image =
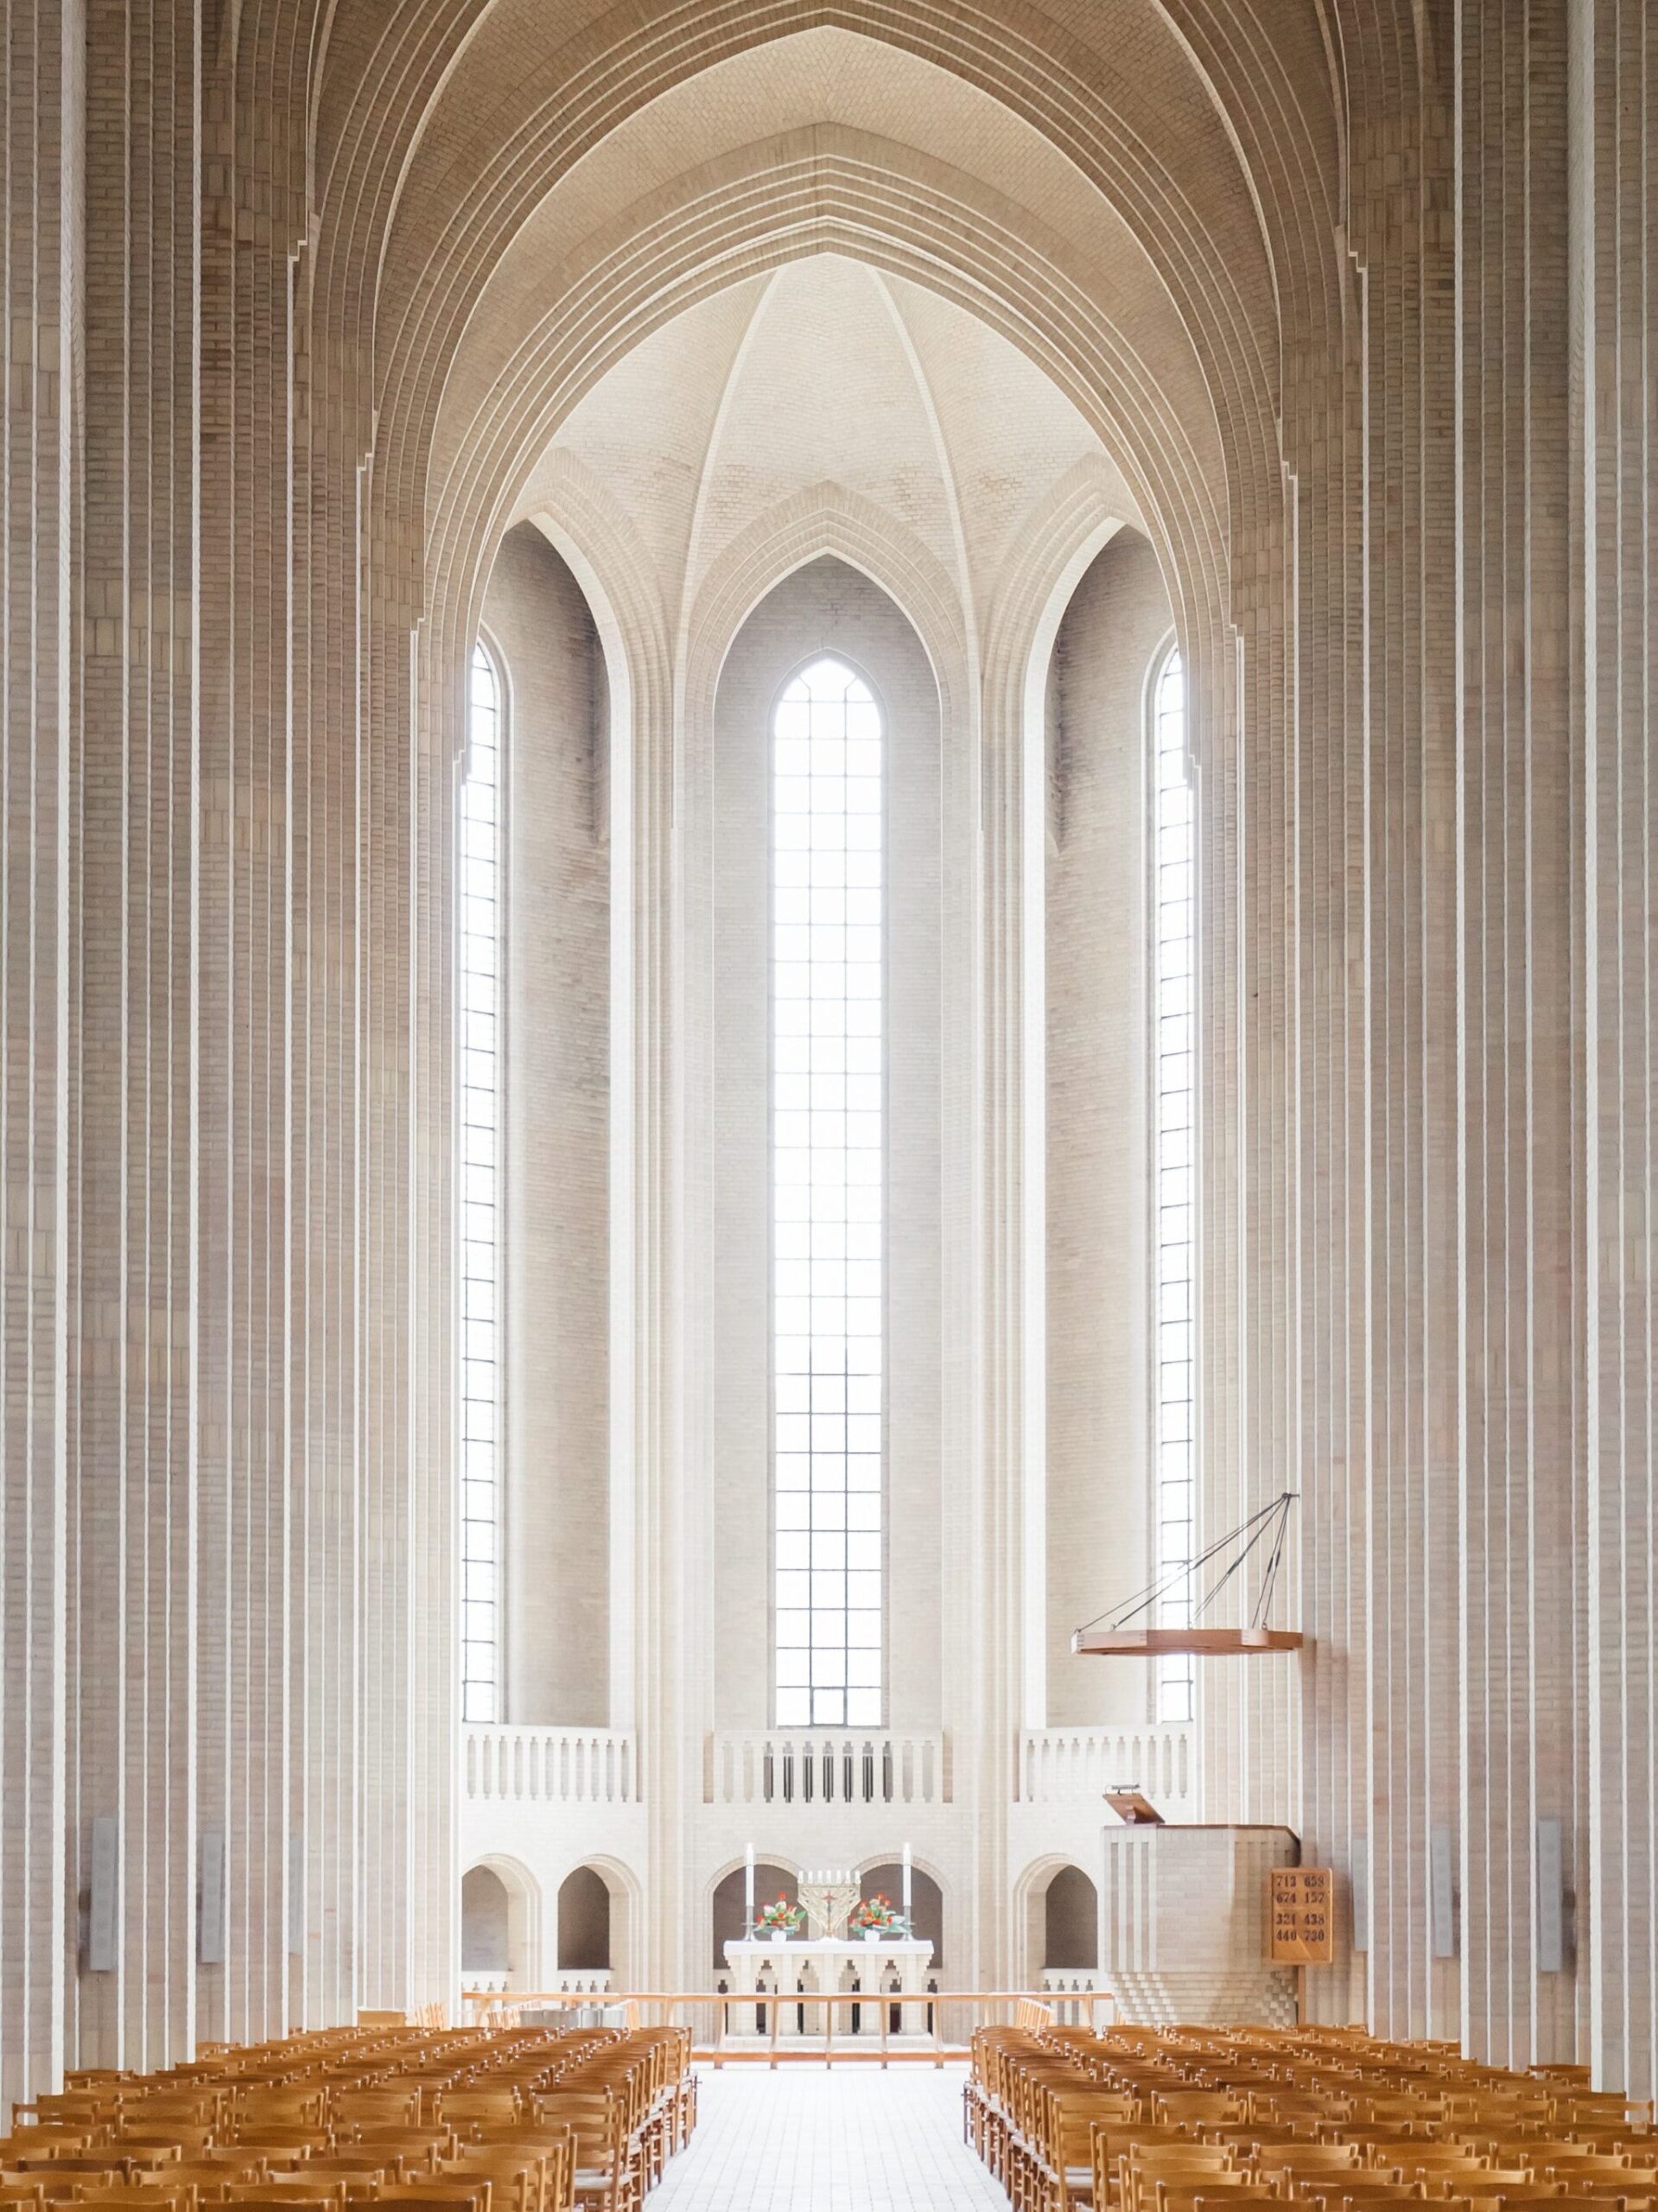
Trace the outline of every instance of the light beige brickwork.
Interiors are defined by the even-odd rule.
[[[1102,550],[1070,599],[1057,641],[1050,715],[1051,773],[1045,893],[1047,1376],[1045,1475],[1049,1598],[1046,1719],[1055,1728],[1152,1719],[1145,1669],[1107,1668],[1070,1653],[1070,1632],[1148,1581],[1156,1567],[1149,1434],[1150,1370],[1151,1192],[1147,1034],[1151,890],[1147,869],[1149,677],[1171,629],[1170,610],[1151,547],[1138,532],[1121,531]],[[1098,1255],[1109,1250],[1124,1294],[1102,1297]]]
[[[568,568],[531,524],[508,533],[491,575],[484,621],[505,683],[505,1292],[506,1320],[502,1516],[505,1632],[503,1719],[605,1727],[610,1719],[607,1656],[610,1516],[608,1324],[610,976],[609,965],[610,845],[606,763],[609,741],[602,657],[588,607]]]
[[[827,555],[860,568],[900,611],[937,686],[939,1708],[956,1795],[926,1801],[953,1968],[995,1977],[1016,1951],[1014,1894],[1070,1820],[1041,1780],[1073,1563],[1050,1580],[1076,1449],[1042,1482],[1048,1081],[1033,1042],[1031,866],[1050,651],[1070,597],[1114,528],[1143,532],[1191,675],[1202,895],[1202,1513],[1212,1529],[1298,1490],[1292,1604],[1312,1645],[1300,1662],[1209,1670],[1197,1795],[1208,1817],[1287,1822],[1364,1905],[1360,1945],[1306,1978],[1320,2017],[1457,2038],[1503,2063],[1583,2055],[1609,2086],[1658,2087],[1652,1816],[1655,1081],[1653,175],[1658,54],[1643,0],[255,0],[232,10],[19,0],[7,10],[0,81],[5,183],[0,995],[0,2098],[49,2085],[66,2062],[153,2065],[359,2004],[448,1999],[457,1969],[453,806],[466,670],[503,538],[527,518],[559,550],[603,650],[615,899],[544,953],[582,1005],[586,1106],[596,1116],[599,934],[605,936],[608,1175],[579,1193],[588,1294],[603,1268],[602,1424],[582,1411],[584,1480],[607,1528],[605,1703],[638,1758],[621,1868],[647,1975],[704,1955],[702,1910],[740,1852],[746,1805],[692,1831],[713,1802],[705,1642],[715,1397],[691,1310],[712,1223],[709,1035],[687,954],[708,887],[704,784],[730,641],[783,578]],[[225,1957],[196,1929],[198,1871],[224,1840]],[[547,885],[573,908],[594,854],[552,836]],[[1557,1834],[1567,1936],[1557,1962],[1539,1940]],[[93,1962],[87,1920],[114,1898],[113,1967]],[[120,1845],[92,1897],[95,1823]],[[1121,1254],[1101,1255],[1100,1297],[1119,1295]]]

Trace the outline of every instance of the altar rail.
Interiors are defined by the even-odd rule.
[[[1097,1969],[1045,1967],[1041,1973],[1045,1998],[1061,2025],[1087,2025],[1090,2021],[1096,1999],[1101,1994],[1100,1977]]]
[[[473,2006],[499,1999],[516,2006],[525,2001],[520,1993],[512,1990],[507,1969],[466,1967],[461,1970],[467,1985],[465,2001]],[[609,1968],[561,1968],[556,1971],[553,1989],[560,2000],[605,1998],[611,1988],[612,1973]]]
[[[1026,1731],[1020,1738],[1018,1794],[1021,1801],[1046,1803],[1083,1801],[1097,1803],[1107,1790],[1124,1786],[1140,1789],[1167,1818],[1192,1818],[1196,1809],[1196,1744],[1191,1724],[1147,1725],[1140,1728]]]
[[[765,2035],[732,2042],[727,2023],[733,2010],[753,2018],[758,2000],[755,1993],[622,1993],[599,2001],[617,2012],[628,2027],[688,2024],[693,2034],[694,2057],[718,2067],[731,2063],[927,2063],[939,2068],[966,2060],[971,2031],[979,2024],[1052,2023],[1056,2001],[1044,1991],[888,1993],[872,2002],[879,2015],[877,2037],[846,2035],[853,2008],[873,2005],[862,1993],[815,1993],[804,1999],[771,2002]],[[496,2031],[518,2025],[521,2015],[569,2001],[560,1991],[496,1993],[469,1989],[462,1992],[463,2023]],[[1115,2002],[1109,1992],[1081,1993],[1070,2000],[1095,2029],[1109,2026],[1115,2017]],[[788,2036],[782,2031],[785,2012],[808,2008],[822,2012],[824,2025],[818,2034]],[[893,2027],[893,2014],[910,2015],[916,2025]]]
[[[951,1796],[947,1739],[940,1735],[914,1735],[848,1730],[806,1732],[777,1731],[714,1735],[707,1740],[703,1799],[709,1803],[878,1804],[950,1802]]]
[[[463,1771],[465,1793],[469,1799],[581,1803],[632,1802],[638,1798],[637,1747],[633,1735],[622,1732],[473,1725],[463,1731]]]

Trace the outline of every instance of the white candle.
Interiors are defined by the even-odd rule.
[[[755,1914],[755,1860],[754,1847],[751,1841],[746,1847],[745,1860],[745,1939],[753,1933]]]
[[[905,1918],[909,1918],[912,1910],[912,1855],[911,1845],[906,1841],[903,1847],[902,1867],[902,1911]]]

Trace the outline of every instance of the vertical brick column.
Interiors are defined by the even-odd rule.
[[[1567,421],[1566,12],[1557,0],[1514,7],[1468,0],[1459,11],[1462,167],[1458,257],[1461,360],[1458,515],[1461,699],[1459,842],[1463,1330],[1462,1474],[1464,1754],[1458,1934],[1467,2049],[1496,2063],[1524,2065],[1572,2049],[1570,1986],[1535,1973],[1535,1837],[1540,1817],[1565,1821],[1569,1862],[1575,1828],[1574,1553],[1581,1536],[1582,1490],[1575,1414],[1582,1387],[1580,1165],[1572,1109],[1581,1005],[1572,962],[1574,766],[1567,683],[1568,425]]]
[[[1652,1794],[1658,1758],[1658,1645],[1654,1632],[1655,1553],[1658,1548],[1658,1428],[1654,1414],[1658,1166],[1658,592],[1652,488],[1658,461],[1658,411],[1651,367],[1658,354],[1658,225],[1651,190],[1658,141],[1658,49],[1648,10],[1634,0],[1598,0],[1571,8],[1572,338],[1577,448],[1583,469],[1574,589],[1580,598],[1583,768],[1586,1308],[1590,1343],[1584,1398],[1587,1485],[1586,1789],[1590,1824],[1579,1888],[1578,1941],[1591,1948],[1585,2035],[1598,2079],[1646,2097],[1658,2087],[1658,1937],[1652,1903],[1658,1871]]]
[[[58,2083],[61,2066],[66,1962],[74,1936],[62,1872],[67,1776],[64,1623],[67,1529],[64,1396],[71,1284],[66,1163],[70,1075],[69,813],[78,687],[72,642],[79,497],[79,283],[83,215],[78,15],[53,0],[22,0],[9,10],[0,50],[0,129],[7,211],[0,267],[0,341],[5,410],[0,549],[5,620],[0,647],[0,1977],[4,1978],[5,2031],[0,2037],[0,2106]]]
[[[194,1183],[197,752],[195,119],[200,58],[193,16],[168,6],[110,7],[98,1],[86,17],[87,207],[86,254],[86,369],[83,652],[85,711],[71,847],[79,960],[70,1034],[74,1062],[68,1198],[76,1274],[68,1379],[70,1885],[79,1893],[89,1882],[92,1823],[113,1818],[118,1836],[117,1966],[74,1975],[69,2029],[81,2063],[154,2067],[188,2054],[194,2033],[194,1335],[197,1238]]]

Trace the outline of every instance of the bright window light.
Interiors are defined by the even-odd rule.
[[[1183,664],[1178,650],[1169,652],[1156,681],[1153,717],[1153,999],[1155,1345],[1154,1349],[1157,1554],[1160,1572],[1189,1567],[1194,1555],[1195,1398],[1194,1384],[1195,1013],[1194,798],[1186,736],[1186,695]],[[1166,1656],[1158,1665],[1158,1712],[1163,1720],[1190,1720],[1195,1713],[1195,1672],[1191,1658]],[[1189,1625],[1192,1617],[1191,1583],[1183,1579],[1160,1604],[1163,1626]]]
[[[490,654],[479,644],[470,664],[467,755],[460,796],[458,996],[461,1517],[461,1681],[463,1720],[484,1724],[499,1719],[499,1607],[500,1373],[499,1338],[501,1082],[499,746],[502,720],[499,678]]]
[[[775,1713],[778,1726],[879,1726],[883,1715],[884,1370],[885,1338],[884,751],[881,714],[868,688],[841,661],[816,660],[790,683],[776,709],[772,733],[772,1142]]]

